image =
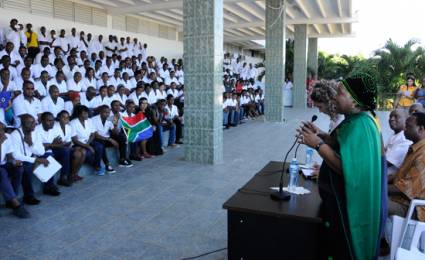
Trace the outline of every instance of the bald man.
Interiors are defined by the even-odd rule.
[[[410,140],[407,140],[404,134],[405,122],[408,116],[406,110],[402,109],[396,109],[390,113],[389,119],[389,123],[390,127],[395,133],[389,138],[385,148],[385,152],[387,161],[389,179],[391,179],[393,174],[397,172],[403,162],[409,148],[412,143]]]
[[[424,113],[425,111],[425,110],[422,104],[418,103],[416,103],[412,105],[409,108],[409,115],[413,115],[412,114],[417,112],[422,113]]]

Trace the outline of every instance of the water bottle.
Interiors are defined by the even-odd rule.
[[[292,191],[293,190],[297,187],[298,179],[298,163],[296,158],[293,158],[290,164],[289,169],[289,173],[290,177],[289,181],[288,190]]]
[[[307,167],[311,167],[312,165],[312,160],[313,152],[314,152],[312,148],[308,147],[306,149],[305,165]]]

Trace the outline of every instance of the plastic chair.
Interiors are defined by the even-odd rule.
[[[391,259],[402,260],[425,260],[425,253],[420,251],[420,248],[424,249],[425,239],[425,222],[416,221],[412,219],[412,216],[416,207],[419,206],[425,206],[425,200],[412,200],[407,214],[405,219],[396,216],[392,216],[393,222],[393,231],[391,245]],[[395,259],[393,253],[395,250]],[[401,225],[400,218],[403,222]],[[400,235],[400,230],[402,231],[401,236]]]

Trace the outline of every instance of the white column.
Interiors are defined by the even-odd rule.
[[[285,69],[285,35],[286,31],[285,14],[285,1],[281,0],[266,0],[266,48],[265,57],[266,55],[265,70],[266,74],[265,83],[266,87],[265,92],[265,117],[267,121],[278,122],[283,122],[283,88]]]
[[[306,108],[306,88],[307,66],[307,51],[308,47],[307,34],[307,27],[304,23],[300,25],[295,25],[294,40],[294,85],[293,92],[294,96],[293,101],[293,108]]]
[[[312,70],[315,75],[317,76],[318,70],[318,38],[309,38],[308,45],[308,68]]]
[[[222,70],[223,62],[223,0],[183,0],[184,34],[184,56],[185,78],[185,111],[184,115],[185,119],[185,140],[185,159],[189,161],[212,164],[221,162],[223,158],[223,136],[222,82],[223,74]]]

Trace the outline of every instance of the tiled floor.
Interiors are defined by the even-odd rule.
[[[286,123],[265,123],[261,120],[252,121],[224,132],[224,163],[215,166],[190,163],[183,160],[183,147],[169,151],[166,155],[138,163],[133,168],[121,169],[115,174],[103,177],[91,176],[70,188],[61,188],[62,194],[58,199],[39,195],[42,202],[39,206],[27,207],[33,217],[27,220],[15,219],[4,207],[0,211],[0,259],[178,259],[193,256],[227,246],[226,213],[221,207],[224,202],[270,160],[282,160],[282,154],[293,140],[294,130],[301,120],[309,120],[316,110],[296,111],[288,110],[286,114],[287,119]],[[226,250],[207,256],[200,259],[226,259]],[[321,114],[317,123],[325,130],[328,123],[327,118]]]

